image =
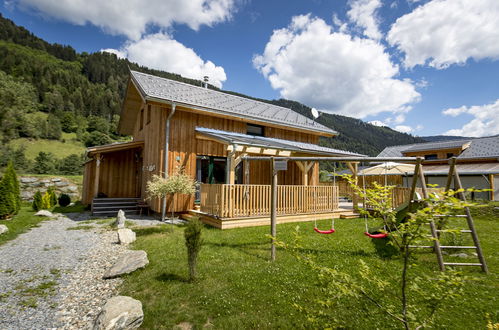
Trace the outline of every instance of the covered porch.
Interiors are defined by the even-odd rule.
[[[200,217],[206,223],[222,229],[270,224],[271,206],[271,162],[250,162],[244,158],[248,156],[274,156],[279,157],[302,156],[330,156],[357,157],[361,155],[340,150],[322,147],[315,144],[258,136],[201,128],[196,128],[197,139],[207,139],[224,145],[227,151],[226,179],[224,183],[200,183],[196,208],[187,215]],[[317,161],[291,161],[281,162],[277,176],[277,215],[279,223],[305,221],[335,217],[355,217],[352,209],[340,208],[338,190],[337,186],[319,186],[319,165]],[[354,162],[348,165],[355,169],[358,163]]]

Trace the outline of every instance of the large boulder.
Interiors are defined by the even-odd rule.
[[[142,324],[144,315],[143,314],[142,305],[140,301],[126,296],[117,296],[109,299],[106,303],[96,319],[94,323],[93,330],[113,330],[136,329]]]
[[[115,226],[117,226],[117,228],[123,228],[125,227],[125,223],[126,219],[124,211],[120,209],[117,214],[117,217],[115,222],[114,223]]]
[[[113,278],[118,277],[121,275],[130,273],[138,269],[146,266],[149,262],[146,251],[141,250],[135,251],[130,251],[125,254],[117,260],[117,261],[111,268],[107,270],[103,277],[105,279]]]
[[[125,228],[118,229],[118,233],[117,231],[118,236],[118,240],[120,244],[125,244],[123,245],[129,244],[135,241],[136,240],[136,236],[135,232],[130,229],[126,228]]]
[[[5,233],[8,232],[8,227],[5,225],[1,224],[0,227],[0,235]]]
[[[35,212],[35,216],[42,216],[49,217],[53,217],[53,215],[50,211],[46,210],[39,210],[36,214]]]

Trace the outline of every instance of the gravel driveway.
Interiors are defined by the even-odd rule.
[[[106,230],[95,224],[82,224],[61,215],[40,223],[39,227],[32,229],[0,247],[0,329],[82,329],[89,328],[104,302],[116,293],[117,286],[121,283],[121,279],[102,280],[102,275],[127,248],[117,244],[117,232]]]

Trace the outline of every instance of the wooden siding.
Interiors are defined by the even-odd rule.
[[[196,138],[195,127],[203,127],[246,134],[246,122],[187,111],[179,106],[171,119],[170,128],[169,163],[168,167],[170,175],[180,165],[186,173],[194,177],[196,172],[196,155],[227,157],[226,146],[217,142]],[[143,162],[144,166],[141,189],[141,197],[146,198],[146,183],[155,174],[160,175],[163,171],[163,158],[166,120],[171,108],[157,103],[151,102],[151,120],[149,124],[146,117],[142,130],[138,119],[136,123],[133,136],[135,141],[144,141]],[[318,143],[318,136],[294,131],[266,127],[265,132],[266,137],[274,137],[303,142]],[[270,184],[270,164],[264,161],[254,162],[250,163],[250,184]],[[279,173],[279,184],[301,184],[302,177],[297,165],[291,162],[288,166],[288,171]],[[194,196],[177,196],[174,211],[184,211],[194,208]],[[309,172],[309,184],[314,185],[318,183],[319,165],[315,164]],[[160,200],[153,200],[148,202],[154,212],[161,212]],[[168,210],[171,211],[172,202],[170,198],[167,199]],[[146,110],[147,105],[143,105]]]
[[[100,164],[98,193],[104,194],[110,198],[140,197],[140,187],[142,162],[141,157],[142,152],[140,148],[125,150],[100,154],[102,156]],[[96,160],[94,159],[85,164],[82,200],[83,204],[90,204],[94,197],[96,165]]]

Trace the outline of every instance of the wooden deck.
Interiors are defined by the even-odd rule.
[[[232,218],[220,218],[197,210],[193,210],[188,213],[182,215],[182,218],[188,220],[193,217],[197,217],[204,223],[223,230],[224,229],[238,228],[270,225],[270,216],[251,216]],[[351,217],[356,214],[350,209],[338,209],[332,212],[303,214],[285,215],[277,215],[277,224],[299,222],[307,222],[324,219],[339,218],[343,216]]]

